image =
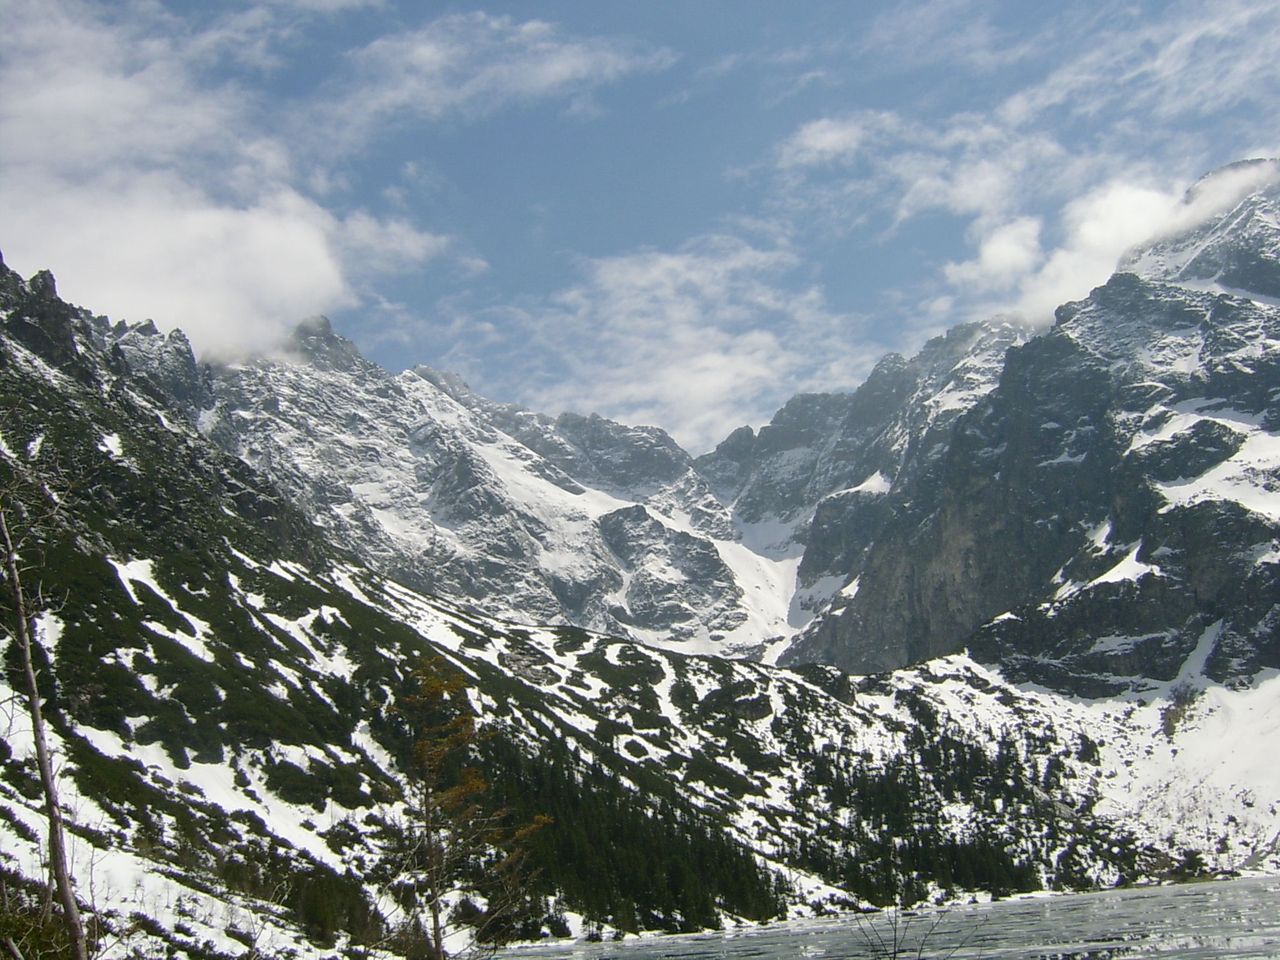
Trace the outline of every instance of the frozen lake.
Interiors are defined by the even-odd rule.
[[[961,907],[899,918],[897,933],[901,957],[941,960],[1108,960],[1112,958],[1280,958],[1280,878],[1274,877],[1125,890]],[[706,935],[627,940],[623,942],[536,947],[506,954],[540,960],[675,960],[679,958],[765,958],[824,958],[856,960],[893,956],[893,920],[884,916],[785,923],[765,928]]]

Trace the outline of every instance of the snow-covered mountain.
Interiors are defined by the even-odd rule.
[[[39,616],[45,697],[73,835],[73,858],[92,911],[144,953],[204,956],[252,950],[322,957],[347,947],[379,953],[405,913],[387,888],[387,830],[403,812],[409,733],[398,708],[424,656],[463,680],[478,723],[493,734],[483,760],[506,801],[563,812],[543,836],[540,922],[686,928],[839,902],[913,901],[968,891],[1091,886],[1188,870],[1187,849],[1218,870],[1280,869],[1275,771],[1258,757],[1275,736],[1274,679],[1245,690],[1092,705],[1018,687],[963,655],[878,677],[855,678],[821,665],[796,670],[665,650],[567,627],[519,628],[420,593],[347,556],[263,475],[188,423],[182,410],[204,408],[212,382],[192,373],[181,338],[117,327],[60,301],[48,274],[27,283],[0,267],[0,480],[10,518],[26,519],[45,596],[61,598]],[[0,733],[0,872],[19,903],[43,875],[43,825],[27,726],[15,710]],[[12,703],[20,682],[9,660],[0,695]],[[131,367],[129,357],[147,356],[156,378]],[[164,385],[170,375],[191,388],[184,400]]]
[[[1124,264],[1147,275],[1120,272],[1086,299],[1060,308],[1053,329],[1010,351],[996,387],[954,423],[945,450],[901,492],[893,518],[880,528],[863,565],[856,596],[810,627],[788,652],[790,660],[820,659],[858,671],[884,669],[965,649],[1011,675],[1090,696],[1149,693],[1183,683],[1201,689],[1209,680],[1239,684],[1280,664],[1275,625],[1280,614],[1280,406],[1280,310],[1271,299],[1280,259],[1280,192],[1272,181],[1213,218],[1128,255]]]
[[[883,358],[858,390],[850,394],[801,395],[788,402],[759,433],[742,427],[712,452],[698,459],[696,466],[730,510],[743,539],[763,555],[798,559],[794,591],[789,599],[791,626],[802,627],[830,600],[836,607],[855,590],[864,554],[892,513],[893,493],[946,449],[952,423],[996,385],[1007,349],[1025,341],[1030,331],[1017,323],[997,320],[962,325],[929,342],[910,360],[893,353]]]
[[[1121,261],[1117,272],[1131,273],[1153,280],[1212,289],[1218,292],[1240,292],[1250,298],[1280,298],[1280,189],[1280,160],[1264,159],[1238,162],[1205,176],[1191,188],[1183,203],[1192,221],[1167,235],[1129,252]],[[1204,218],[1195,214],[1200,205],[1209,205],[1212,214]],[[1213,210],[1225,201],[1227,210]]]
[[[422,367],[395,376],[365,360],[321,318],[299,326],[287,355],[212,367],[198,367],[181,333],[161,334],[151,325],[113,327],[110,335],[134,368],[151,375],[210,439],[270,477],[313,519],[362,560],[409,586],[461,600],[518,622],[573,624],[684,651],[771,658],[858,569],[860,554],[884,514],[881,495],[935,453],[951,422],[995,384],[1004,351],[1026,335],[1010,323],[970,324],[930,342],[915,359],[887,356],[856,393],[796,397],[758,432],[740,429],[712,453],[694,460],[661,430],[571,414],[554,418],[480,398],[457,378]]]
[[[135,367],[184,383],[176,395],[186,400],[188,414],[206,436],[272,478],[307,514],[363,560],[410,586],[473,603],[491,613],[528,623],[571,623],[691,651],[742,651],[786,629],[783,573],[737,544],[729,517],[693,468],[689,457],[660,429],[627,427],[595,417],[562,416],[557,420],[479,399],[457,380],[422,367],[395,376],[364,360],[320,318],[297,328],[291,355],[199,370],[183,355],[186,344],[142,328],[122,329],[116,341]]]

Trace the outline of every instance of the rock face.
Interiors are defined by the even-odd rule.
[[[995,385],[1007,349],[1025,340],[1029,332],[1017,323],[998,321],[964,324],[931,341],[910,361],[894,353],[882,359],[859,390],[847,395],[803,395],[792,399],[757,435],[743,427],[695,464],[724,502],[729,503],[746,542],[765,555],[799,557],[796,586],[790,601],[791,624],[801,627],[829,601],[840,604],[842,589],[852,593],[865,553],[893,512],[894,491],[904,488],[921,468],[944,451],[952,422]]]
[[[1280,662],[1275,626],[1280,613],[1280,419],[1280,310],[1268,302],[1280,244],[1277,192],[1274,188],[1251,194],[1220,217],[1126,257],[1125,265],[1151,274],[1119,273],[1085,300],[1060,308],[1053,329],[1010,352],[996,388],[954,423],[944,451],[910,480],[866,555],[855,597],[810,627],[786,655],[793,661],[819,659],[859,671],[884,669],[966,648],[1017,677],[1092,696],[1154,689],[1203,677],[1236,683]]]

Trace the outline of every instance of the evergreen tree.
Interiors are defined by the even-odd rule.
[[[521,825],[512,825],[508,811],[495,809],[489,801],[489,784],[475,764],[479,736],[463,679],[438,659],[422,664],[412,675],[413,691],[400,698],[397,710],[414,735],[402,816],[388,823],[384,838],[384,866],[388,891],[407,917],[398,930],[398,947],[407,956],[446,960],[446,941],[453,932],[466,928],[473,950],[495,948],[518,932],[520,918],[532,908],[527,856],[529,840],[549,821],[540,815]]]

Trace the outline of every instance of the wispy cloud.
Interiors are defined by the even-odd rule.
[[[867,124],[855,118],[827,118],[811,121],[800,128],[779,147],[779,165],[784,168],[821,166],[853,159],[867,138]]]
[[[1260,0],[1234,0],[1210,9],[1193,3],[1160,4],[1158,13],[1128,6],[1102,11],[1066,5],[1035,37],[1036,58],[1028,59],[1024,43],[1012,44],[982,14],[991,5],[963,0],[932,0],[885,14],[868,33],[867,44],[927,52],[962,66],[975,75],[1016,63],[1018,84],[992,100],[989,109],[937,116],[922,112],[856,111],[817,117],[798,127],[775,150],[779,208],[802,222],[852,226],[874,216],[888,233],[925,214],[942,212],[960,219],[974,252],[970,259],[937,263],[935,281],[920,302],[933,324],[943,304],[954,311],[949,320],[993,310],[1014,310],[1047,321],[1056,302],[1085,294],[1110,273],[1120,252],[1169,220],[1186,183],[1211,164],[1237,158],[1222,155],[1221,133],[1237,110],[1242,141],[1271,152],[1280,147],[1273,134],[1258,143],[1257,122],[1280,97],[1280,7]],[[1214,134],[1199,132],[1205,115],[1215,116]],[[1053,64],[1036,74],[1037,63]]]
[[[1273,50],[1280,35],[1280,13],[1274,4],[1257,0],[1225,0],[1211,8],[1185,2],[1159,6],[1159,16],[1121,7],[1101,24],[1089,19],[1088,45],[1061,62],[1043,80],[1010,96],[998,110],[1004,122],[1024,124],[1053,111],[1094,116],[1109,110],[1123,116],[1171,118],[1211,114],[1244,103],[1265,103],[1272,99],[1280,72]]]
[[[894,5],[891,9],[877,16],[863,36],[860,46],[863,53],[874,54],[889,49],[894,51],[894,58],[886,58],[885,69],[902,70],[926,64],[934,66],[945,63],[987,71],[1036,56],[1043,47],[1042,38],[1034,36],[1013,36],[994,25],[991,18],[993,4],[964,0],[925,0],[921,2]]]
[[[415,30],[378,39],[349,55],[354,76],[342,81],[348,91],[331,107],[333,131],[353,140],[367,136],[389,123],[438,118],[453,114],[482,116],[510,105],[565,98],[576,111],[589,110],[587,95],[597,88],[633,73],[666,69],[675,59],[671,51],[644,49],[614,39],[573,37],[548,22],[476,13],[447,15]]]
[[[421,230],[402,218],[380,219],[363,210],[359,210],[344,218],[337,226],[337,239],[341,248],[371,271],[393,273],[425,263],[443,254],[451,245],[450,237]]]
[[[1036,268],[1043,256],[1040,243],[1041,221],[1032,217],[1020,217],[993,229],[983,238],[976,259],[961,263],[948,263],[943,269],[948,281],[955,286],[967,286],[975,290],[1008,289]]]
[[[659,423],[691,450],[705,450],[744,422],[762,423],[796,390],[848,389],[864,376],[873,357],[856,350],[858,319],[830,311],[818,289],[794,286],[798,257],[785,247],[754,245],[729,234],[702,236],[672,251],[648,250],[583,262],[583,280],[543,301],[493,313],[455,314],[449,327],[436,326],[436,335],[450,338],[455,345],[448,365],[473,373],[466,351],[494,333],[513,350],[509,367],[526,386],[519,400],[537,409],[591,411],[632,423]],[[475,385],[502,395],[505,385],[480,382]]]

